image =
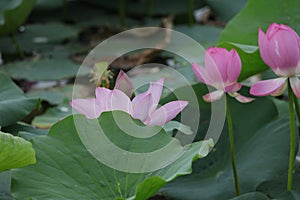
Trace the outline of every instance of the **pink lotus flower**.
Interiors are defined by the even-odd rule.
[[[218,100],[226,93],[234,97],[239,101],[243,103],[251,102],[253,98],[246,97],[236,92],[240,90],[242,85],[236,82],[240,74],[241,70],[241,61],[237,52],[233,48],[230,52],[223,48],[213,48],[209,48],[206,50],[204,60],[205,68],[201,66],[194,63],[192,65],[193,70],[199,80],[200,81],[217,89],[216,91],[207,94],[203,96],[203,99],[208,102],[212,102]]]
[[[162,93],[164,80],[161,79],[155,83],[150,83],[149,88],[146,92],[139,94],[134,97],[132,101],[130,99],[134,91],[132,82],[126,74],[122,71],[121,71],[116,81],[115,88],[112,90],[105,88],[101,87],[95,88],[95,98],[87,99],[76,99],[71,101],[70,104],[72,107],[80,113],[91,119],[99,117],[102,112],[117,110],[120,110],[129,113],[133,118],[141,120],[144,124],[149,125],[157,125],[162,126],[174,118],[187,106],[188,102],[186,101],[173,101],[166,104],[158,108],[158,104]]]
[[[129,97],[131,97],[134,92],[134,88],[133,84],[130,79],[126,74],[125,72],[121,70],[118,75],[117,80],[116,78],[116,83],[114,88],[117,89],[121,90],[122,91]]]
[[[266,35],[260,28],[259,31],[258,42],[260,50],[260,54],[262,59],[280,78],[273,79],[260,81],[254,84],[251,88],[250,93],[257,96],[278,95],[282,94],[286,86],[286,79],[289,78],[290,83],[294,93],[300,99],[300,82],[297,77],[300,73],[300,41],[299,37],[296,32],[289,27],[285,25],[280,24],[272,23],[267,30]]]

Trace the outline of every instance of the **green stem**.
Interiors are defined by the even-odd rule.
[[[193,12],[194,10],[194,0],[188,0],[188,10],[189,8],[188,13],[188,24],[191,26],[195,25],[194,24]]]
[[[12,41],[14,44],[18,52],[20,57],[22,58],[20,59],[25,59],[25,55],[23,50],[19,43],[18,42],[14,34],[12,34],[11,37]]]
[[[123,27],[125,27],[126,23],[125,25],[125,9],[126,11],[125,6],[125,0],[119,0],[119,12],[120,22]]]
[[[297,116],[299,124],[300,124],[300,112],[298,99],[293,92],[293,99],[294,103]]]
[[[227,98],[228,98],[226,95],[226,114],[228,126],[229,135],[230,143],[230,149],[232,165],[233,172],[234,176],[235,186],[237,196],[241,195],[240,194],[240,188],[239,183],[237,170],[235,157],[234,142],[233,127],[232,123],[232,119],[231,115]]]
[[[295,145],[296,147],[295,140],[295,123],[294,104],[294,96],[289,80],[288,82],[288,96],[289,108],[290,126],[290,153],[289,160],[288,177],[287,190],[290,191],[292,190],[293,178],[293,170],[295,155]]]

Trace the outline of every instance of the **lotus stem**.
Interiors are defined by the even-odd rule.
[[[299,125],[300,123],[300,115],[299,104],[298,99],[294,93],[293,93],[294,107],[295,105],[296,114],[298,119]]]
[[[240,194],[240,189],[238,176],[236,164],[235,153],[234,146],[234,142],[233,127],[231,114],[229,106],[228,99],[227,101],[228,96],[226,96],[226,115],[228,126],[229,135],[230,143],[230,151],[231,155],[232,167],[234,177],[235,185],[236,195],[239,196]]]
[[[289,80],[288,83],[288,95],[289,109],[290,127],[290,153],[289,160],[288,177],[287,190],[290,191],[292,190],[293,180],[293,170],[295,155],[295,148],[296,144],[295,139],[295,121],[294,102],[294,94],[291,87]]]
[[[25,59],[25,55],[23,50],[21,46],[17,40],[14,34],[12,34],[11,37],[11,39],[15,46],[18,52],[21,59]]]

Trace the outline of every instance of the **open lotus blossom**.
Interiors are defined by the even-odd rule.
[[[259,31],[258,42],[261,56],[262,60],[273,70],[276,75],[280,76],[280,78],[275,78],[275,79],[259,81],[252,86],[250,92],[253,95],[260,96],[275,95],[273,96],[279,95],[283,93],[286,87],[286,80],[288,77],[293,91],[296,96],[300,99],[300,82],[297,76],[300,75],[300,41],[299,37],[295,31],[288,26],[281,24],[272,23],[267,30],[266,35],[260,28]]]
[[[170,102],[160,107],[158,105],[162,92],[164,79],[161,79],[155,83],[150,83],[149,88],[146,92],[136,95],[131,102],[130,98],[132,95],[134,90],[133,85],[131,81],[127,75],[121,70],[116,80],[115,88],[112,90],[106,88],[100,87],[95,88],[95,98],[85,99],[75,99],[71,101],[70,105],[76,110],[80,113],[91,119],[99,117],[101,113],[107,111],[120,110],[129,113],[133,118],[141,120],[144,124],[149,125],[157,125],[162,126],[171,120],[175,117],[187,106],[188,102],[179,100]]]
[[[208,102],[212,102],[218,100],[226,93],[234,97],[239,101],[243,103],[251,102],[253,98],[246,97],[236,92],[242,87],[242,83],[237,83],[237,80],[240,74],[241,70],[241,61],[239,55],[233,48],[230,52],[223,48],[211,47],[206,50],[204,60],[205,68],[197,64],[192,63],[192,67],[195,74],[200,81],[217,89],[216,91],[207,94],[203,96],[203,99]]]

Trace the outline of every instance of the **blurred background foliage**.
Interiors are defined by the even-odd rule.
[[[70,108],[67,103],[70,99],[72,91],[72,84],[81,63],[90,50],[102,41],[111,36],[130,28],[150,26],[157,26],[171,28],[190,36],[205,47],[217,44],[219,36],[227,22],[245,5],[246,0],[223,1],[219,0],[203,0],[197,1],[189,0],[185,1],[179,0],[172,1],[142,0],[115,0],[109,1],[87,0],[55,0],[51,1],[43,0],[1,0],[0,5],[0,72],[12,78],[17,85],[31,98],[41,98],[43,102],[38,112],[43,115],[35,117],[36,113],[29,118],[29,123],[33,118],[33,124],[38,127],[48,128],[61,117],[70,113]],[[152,53],[156,55],[144,55],[150,57],[149,62],[158,62],[169,65],[184,74],[190,82],[195,82],[188,63],[181,58],[167,52]],[[128,60],[114,65],[115,74],[121,69],[129,65],[126,70],[133,69],[131,73],[137,77],[137,83],[141,77],[151,80],[152,77],[167,74],[163,70],[159,70],[156,74],[149,76],[149,69],[134,69],[136,63]],[[174,80],[173,89],[183,84]],[[86,71],[82,76],[89,76],[89,70]]]

